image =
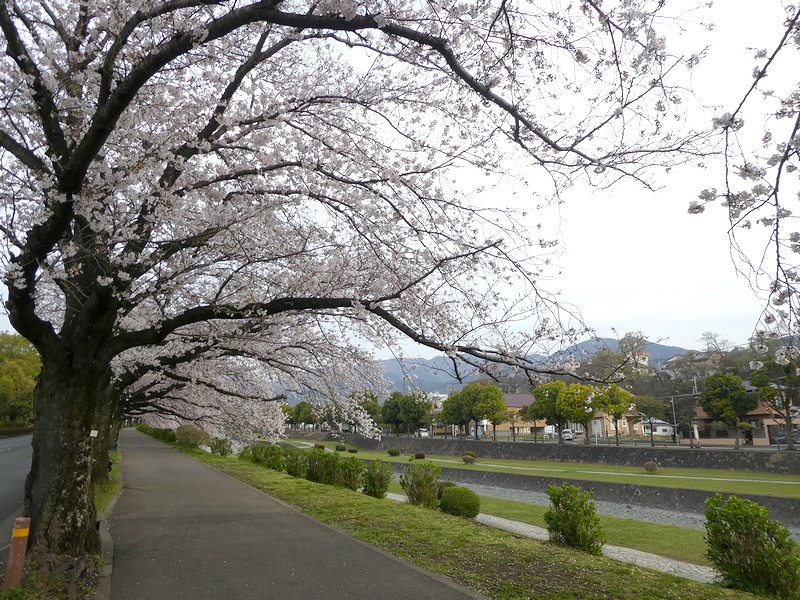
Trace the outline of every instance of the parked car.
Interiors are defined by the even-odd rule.
[[[785,430],[780,430],[770,435],[770,443],[775,444],[787,444],[787,438]],[[800,445],[800,431],[796,430],[793,430],[792,435],[793,444]]]
[[[429,437],[429,433],[427,428],[419,428],[418,432],[418,436],[422,438],[427,438]]]
[[[561,433],[562,439],[565,441],[570,441],[574,440],[574,438],[573,431],[569,429],[563,429]]]

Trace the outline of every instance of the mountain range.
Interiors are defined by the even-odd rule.
[[[394,390],[404,391],[407,385],[426,392],[446,394],[460,389],[467,383],[476,379],[473,375],[466,375],[461,383],[454,377],[452,360],[442,355],[427,359],[422,358],[406,359],[402,365],[397,359],[383,360],[386,380],[392,384]],[[619,340],[612,338],[593,338],[578,343],[549,357],[545,356],[537,357],[543,363],[551,359],[561,363],[571,355],[580,362],[595,355],[600,349],[605,348],[616,353],[620,350]],[[666,361],[676,356],[686,354],[689,350],[675,346],[669,346],[647,341],[644,346],[644,351],[650,355],[650,364],[653,368],[661,369]],[[473,368],[460,361],[459,370],[464,373],[469,374]],[[407,373],[412,375],[411,384],[406,377]]]

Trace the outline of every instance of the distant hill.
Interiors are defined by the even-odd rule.
[[[476,378],[467,374],[473,369],[464,363],[460,363],[459,370],[466,375],[461,383],[452,376],[453,370],[452,361],[445,356],[439,356],[429,359],[406,359],[404,363],[406,371],[415,376],[411,384],[415,388],[430,393],[448,393],[459,390],[467,383]],[[613,338],[595,338],[578,343],[560,353],[553,354],[552,358],[562,362],[571,355],[580,361],[592,357],[602,348],[607,348],[613,352],[619,352],[619,341]],[[676,356],[686,354],[689,350],[674,346],[668,346],[648,341],[645,345],[645,351],[649,353],[652,367],[660,369],[666,361]],[[382,361],[386,371],[385,377],[393,386],[393,390],[404,391],[409,384],[404,377],[405,373],[399,362],[393,358]],[[416,365],[416,369],[411,370],[412,365]]]
[[[595,338],[578,343],[561,353],[561,360],[563,361],[570,355],[574,356],[576,360],[584,360],[593,356],[602,348],[607,348],[613,352],[620,352],[619,340],[612,338]],[[647,341],[645,344],[645,350],[650,356],[650,365],[659,370],[666,361],[676,356],[683,355],[690,351],[681,347],[669,346]]]
[[[395,359],[383,360],[386,380],[393,384],[395,390],[404,391],[407,385],[428,392],[447,394],[460,389],[475,378],[469,375],[473,368],[459,360],[459,371],[465,376],[463,382],[459,382],[453,375],[453,367],[452,360],[443,355],[428,359],[421,358],[411,359],[406,359],[402,365]],[[407,373],[412,375],[413,379],[410,383],[405,377]]]

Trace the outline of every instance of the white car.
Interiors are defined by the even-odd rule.
[[[563,429],[561,433],[562,439],[565,441],[570,441],[574,440],[573,431],[569,429]]]

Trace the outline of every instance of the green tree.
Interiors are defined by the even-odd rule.
[[[619,435],[619,422],[624,416],[633,410],[632,404],[633,396],[630,392],[621,389],[617,384],[611,384],[599,390],[596,400],[596,404],[608,417],[610,421],[614,423],[616,439],[616,445],[620,444]]]
[[[583,426],[585,432],[584,441],[585,445],[589,443],[589,437],[588,426],[595,414],[600,408],[599,402],[601,398],[598,394],[598,390],[592,386],[578,383],[570,385],[559,394],[557,401],[557,410],[571,421],[579,424]]]
[[[749,376],[750,383],[758,388],[758,399],[768,405],[773,412],[775,418],[784,422],[788,450],[794,450],[793,433],[793,421],[794,411],[800,404],[800,376],[798,376],[798,359],[790,360],[784,355],[780,356],[780,363],[774,358],[770,358],[762,362],[750,363],[758,369]]]
[[[440,420],[444,423],[457,426],[462,433],[472,420],[471,408],[466,405],[466,397],[459,391],[450,393],[442,404],[440,415]]]
[[[402,395],[400,402],[400,409],[399,416],[401,420],[405,425],[408,434],[428,422],[432,405],[425,392],[421,390],[415,390],[410,394]]]
[[[648,422],[650,426],[650,435],[651,447],[654,447],[654,441],[653,424],[655,420],[663,420],[666,413],[666,401],[650,396],[644,395],[634,397],[634,404],[637,415],[633,418],[637,418],[641,422]]]
[[[14,334],[0,333],[0,420],[4,419],[27,422],[33,418],[33,402],[35,383],[41,367],[39,355],[34,346],[22,337]]]
[[[739,449],[740,441],[741,420],[747,413],[758,406],[758,396],[747,392],[740,377],[732,373],[725,373],[719,372],[707,377],[704,382],[704,389],[699,398],[700,405],[712,420],[719,421],[726,424],[728,428],[735,430],[735,448]]]
[[[477,421],[485,419],[489,421],[492,425],[493,431],[493,439],[496,440],[496,426],[506,420],[508,407],[502,391],[498,386],[492,384],[488,384],[481,387],[474,408],[474,414]]]
[[[554,426],[558,431],[567,421],[567,417],[559,411],[558,400],[559,396],[566,390],[567,386],[563,381],[557,380],[539,385],[533,390],[534,402],[527,408],[527,415],[528,419],[533,421],[544,420],[547,425]],[[558,442],[563,444],[563,439],[558,434]]]
[[[381,409],[381,418],[383,423],[388,426],[390,431],[394,428],[395,433],[400,433],[400,428],[403,423],[401,416],[401,402],[403,395],[401,392],[395,391],[389,397],[385,399]]]
[[[312,403],[306,401],[302,401],[293,407],[292,414],[292,418],[294,422],[300,424],[304,423],[309,424],[314,424],[318,422],[318,418],[315,414]]]

